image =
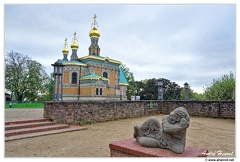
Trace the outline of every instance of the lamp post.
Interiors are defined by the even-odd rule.
[[[184,84],[184,87],[185,91],[184,98],[186,100],[188,100],[188,95],[189,85],[186,81]]]
[[[158,84],[158,100],[163,100],[163,89],[164,91],[163,84],[163,80],[164,79],[160,78],[157,80]]]
[[[62,97],[63,89],[63,84],[62,80],[63,70],[63,66],[64,66],[61,61],[62,60],[59,60],[57,61],[53,64],[52,65],[54,68],[54,93],[53,100],[56,101],[60,101],[64,98],[62,98],[63,96]]]

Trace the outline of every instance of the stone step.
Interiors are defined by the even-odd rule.
[[[64,124],[56,124],[52,122],[45,118],[41,118],[39,119],[32,119],[13,121],[9,121],[5,122],[5,140],[6,142],[9,141],[21,139],[34,137],[47,135],[54,134],[83,130],[87,130],[87,128],[78,126],[71,126]]]
[[[5,125],[7,125],[19,124],[28,123],[41,122],[50,121],[46,118],[41,118],[37,119],[29,119],[23,120],[13,121],[9,121],[5,122]]]
[[[5,129],[6,131],[9,130],[19,129],[28,128],[32,128],[44,126],[50,125],[54,125],[54,123],[52,122],[47,121],[43,122],[37,122],[31,123],[33,122],[27,123],[15,124],[5,125]]]
[[[5,131],[5,137],[14,136],[24,134],[39,132],[42,132],[51,130],[62,129],[70,127],[68,125],[60,124],[59,124],[57,125],[41,126],[42,127],[28,128],[21,129],[9,130]]]
[[[70,126],[67,128],[54,130],[50,130],[42,132],[38,132],[26,134],[22,134],[8,137],[5,137],[5,142],[16,140],[27,138],[30,138],[35,137],[48,135],[55,134],[70,132],[76,131],[87,130],[87,128],[86,127],[74,126]]]

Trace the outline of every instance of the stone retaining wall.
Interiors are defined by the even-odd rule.
[[[187,108],[188,112],[189,112],[190,116],[196,116],[209,117],[226,118],[230,118],[235,119],[235,102],[233,101],[177,101],[173,102],[164,102],[164,105],[162,111],[163,114],[169,114],[174,108],[179,107],[183,107]]]
[[[98,122],[111,121],[120,119],[140,117],[146,115],[153,115],[157,113],[169,114],[174,108],[182,106],[186,108],[191,116],[215,117],[224,118],[230,118],[235,119],[235,102],[229,101],[91,101],[69,102],[63,101],[59,102],[53,101],[55,102],[44,102],[44,112],[43,116],[57,123],[72,124],[85,124]]]

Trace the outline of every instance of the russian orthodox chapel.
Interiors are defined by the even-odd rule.
[[[56,68],[56,65],[61,65],[63,71],[59,74],[54,72],[54,100],[64,100],[68,101],[70,100],[74,101],[79,100],[127,100],[126,92],[128,84],[128,82],[121,66],[122,62],[106,57],[100,55],[100,48],[98,44],[100,36],[100,32],[97,28],[96,15],[94,15],[93,22],[93,27],[89,33],[90,40],[90,45],[88,49],[88,56],[78,57],[77,52],[79,46],[78,44],[76,32],[74,34],[73,40],[71,44],[71,54],[69,57],[69,51],[67,45],[67,40],[66,38],[62,52],[63,54],[63,59],[60,59],[52,65]]]

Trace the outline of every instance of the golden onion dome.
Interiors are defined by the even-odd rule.
[[[67,46],[67,38],[65,38],[65,43],[63,48],[62,51],[63,54],[68,54],[69,52]]]
[[[94,19],[93,24],[93,28],[89,31],[89,35],[92,39],[92,37],[96,37],[99,38],[100,37],[100,33],[98,29],[96,28],[97,24],[96,17],[97,19],[96,13],[93,18]]]
[[[71,45],[71,48],[74,49],[78,49],[79,45],[78,46],[77,42],[73,42]]]
[[[63,48],[62,53],[64,54],[68,54],[69,52],[67,48]]]
[[[79,46],[77,42],[76,32],[74,32],[74,38],[72,43],[71,46],[72,49],[78,49]]]
[[[89,34],[90,37],[95,37],[99,38],[100,37],[100,33],[98,29],[94,26],[90,31]]]

